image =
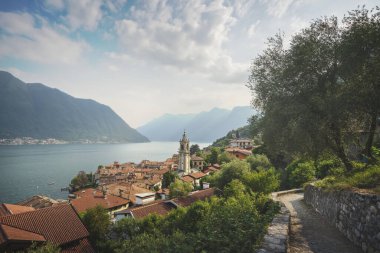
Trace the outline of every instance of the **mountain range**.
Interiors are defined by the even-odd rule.
[[[247,121],[255,112],[250,106],[239,106],[239,107],[235,107],[231,110],[217,108],[196,114],[180,114],[176,115],[172,114],[165,114],[137,128],[138,131],[153,141],[178,141],[185,129],[191,141],[202,142],[211,142],[226,135],[231,130],[247,125]]]
[[[38,83],[31,83],[27,84],[5,71],[0,71],[0,138],[32,137],[38,139],[52,138],[61,140],[72,141],[86,140],[104,142],[146,142],[150,140],[131,127],[109,107],[90,99],[81,99],[73,97],[57,89],[54,89]]]

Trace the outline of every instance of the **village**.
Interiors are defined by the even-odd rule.
[[[53,242],[61,247],[62,252],[94,252],[88,238],[89,234],[79,217],[89,210],[100,206],[107,210],[110,221],[114,223],[126,217],[136,219],[144,218],[150,214],[167,215],[171,210],[181,207],[186,207],[199,200],[205,200],[216,194],[217,189],[213,188],[204,178],[222,169],[220,164],[206,164],[205,159],[190,152],[190,141],[185,131],[179,143],[178,153],[163,161],[154,161],[144,160],[137,164],[130,162],[121,163],[117,162],[104,166],[99,166],[94,174],[87,174],[83,171],[78,173],[75,180],[85,179],[81,182],[77,182],[67,200],[57,200],[41,195],[36,195],[15,204],[8,204],[4,203],[0,205],[0,247],[15,250],[21,250],[30,246],[32,242]],[[234,138],[224,150],[228,154],[241,160],[252,154],[253,142],[248,139],[238,139]],[[175,193],[170,190],[175,182],[186,187],[188,192]],[[210,152],[209,148],[205,148],[202,152]],[[56,223],[60,225],[54,226],[50,225]],[[58,230],[53,227],[62,228]],[[14,224],[21,224],[21,227]]]

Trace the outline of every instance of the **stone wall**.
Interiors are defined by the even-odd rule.
[[[380,253],[380,195],[367,194],[363,194],[350,191],[327,191],[312,185],[307,185],[304,192],[304,196],[305,202],[313,207],[317,212],[326,217],[329,222],[335,226],[350,240],[355,244],[362,248],[363,251],[367,253]]]

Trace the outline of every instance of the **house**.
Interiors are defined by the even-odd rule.
[[[136,201],[135,204],[138,205],[143,205],[154,202],[156,193],[152,192],[150,193],[139,193],[135,194]]]
[[[192,155],[191,158],[191,168],[196,169],[200,171],[203,169],[204,163],[204,159],[201,157],[195,156],[197,155]]]
[[[208,176],[202,172],[194,172],[196,173],[192,173],[187,176],[189,176],[194,179],[193,180],[194,183],[193,183],[195,187],[199,187],[200,186],[200,182],[201,178],[206,177],[204,176]]]
[[[253,153],[251,151],[239,148],[226,148],[225,151],[228,152],[228,153],[233,155],[237,158],[241,160],[245,159],[247,157]]]
[[[65,203],[67,203],[67,201],[63,200],[55,200],[46,196],[40,195],[36,195],[24,200],[19,202],[15,205],[23,206],[34,207],[32,208],[39,209],[54,206]]]
[[[178,207],[186,207],[192,204],[197,201],[204,201],[212,197],[215,193],[215,188],[208,188],[210,189],[201,190],[190,193],[187,197],[177,198],[170,200],[160,200],[150,204],[132,208],[123,211],[118,213],[123,214],[119,217],[131,217],[136,219],[143,218],[151,214],[164,215],[168,214],[172,210]]]
[[[203,173],[207,175],[209,175],[216,172],[220,170],[221,169],[218,169],[213,166],[209,166],[205,168],[204,167]]]
[[[88,209],[93,208],[99,205],[106,209],[109,213],[111,218],[115,212],[128,208],[130,201],[126,199],[105,193],[101,191],[94,189],[91,188],[75,192],[74,194],[76,198],[69,201],[78,213],[84,212]]]
[[[97,187],[99,191],[104,189],[107,193],[108,194],[123,198],[129,200],[132,204],[136,204],[136,200],[135,195],[139,193],[153,193],[154,195],[154,192],[148,189],[141,187],[139,187],[137,183],[127,182],[123,182],[121,183],[111,184]]]
[[[40,243],[50,242],[60,247],[62,253],[91,253],[95,252],[88,239],[89,233],[81,221],[78,215],[71,205],[65,204],[38,209],[23,206],[4,204],[0,204],[0,251],[5,252],[23,251],[30,247],[33,242]]]
[[[253,144],[252,140],[248,139],[233,139],[232,141],[231,139],[229,146],[235,148],[247,149],[251,149]]]
[[[170,194],[170,190],[167,188],[163,188],[165,189],[161,189],[155,193],[159,195],[158,196],[159,198],[164,200],[169,199]]]

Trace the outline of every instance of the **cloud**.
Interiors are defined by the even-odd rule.
[[[154,1],[147,1],[140,5],[133,6],[127,18],[116,21],[116,31],[119,39],[127,53],[136,58],[142,58],[149,62],[161,65],[174,67],[182,71],[200,74],[208,76],[212,79],[219,81],[225,79],[231,82],[241,82],[242,73],[247,69],[238,63],[235,63],[223,47],[224,43],[229,40],[229,32],[237,20],[233,14],[235,10],[233,5],[226,4],[222,1],[179,1],[171,4],[167,1],[161,0]]]
[[[68,13],[66,17],[69,24],[72,29],[84,28],[86,30],[95,30],[103,15],[103,13],[101,8],[102,4],[102,0],[67,0],[67,9]]]
[[[0,58],[5,56],[29,60],[41,63],[62,63],[71,64],[79,61],[83,53],[88,47],[83,41],[75,41],[61,34],[63,32],[55,30],[44,18],[37,16],[36,18],[27,13],[16,13],[0,12],[0,22],[2,26],[0,29],[2,32],[0,38],[1,47],[0,48]]]
[[[281,18],[288,10],[292,4],[296,2],[296,0],[263,0],[263,2],[267,4],[267,10],[266,10],[268,14],[277,18]]]

